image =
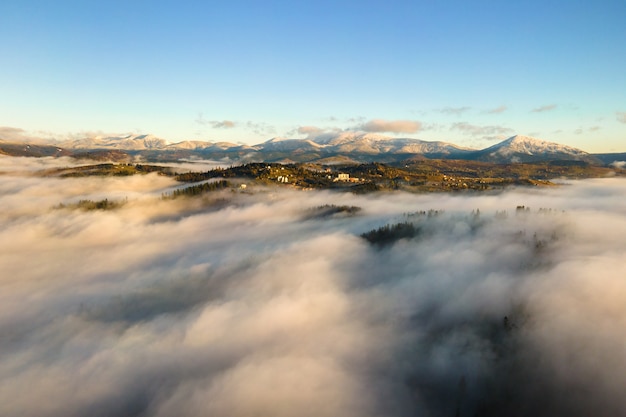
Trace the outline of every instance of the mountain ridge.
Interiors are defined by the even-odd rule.
[[[473,149],[441,141],[429,141],[413,138],[396,138],[374,133],[345,132],[324,133],[300,139],[276,137],[255,145],[245,145],[226,142],[216,142],[189,140],[172,143],[152,135],[146,134],[111,136],[102,135],[56,142],[54,146],[70,153],[79,151],[110,150],[123,151],[135,156],[142,156],[151,160],[166,159],[170,160],[194,157],[206,159],[224,159],[241,162],[258,161],[281,162],[287,161],[306,162],[342,158],[356,163],[388,160],[414,159],[421,156],[430,159],[457,159],[501,163],[534,162],[554,160],[577,161],[601,165],[603,161],[580,149],[524,135],[516,135],[483,149]],[[7,143],[0,138],[0,151],[5,154],[13,153]]]

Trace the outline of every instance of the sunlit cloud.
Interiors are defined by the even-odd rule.
[[[616,112],[616,117],[618,121],[622,123],[626,123],[626,112]]]
[[[404,133],[416,133],[421,129],[422,125],[420,122],[408,120],[392,120],[374,119],[357,126],[355,129],[367,132],[381,132]]]
[[[215,129],[227,129],[234,128],[237,124],[236,122],[229,120],[223,120],[219,121],[213,120],[208,120],[204,118],[203,113],[199,113],[195,120],[196,123],[203,126],[210,126]]]
[[[300,134],[306,134],[306,135],[319,133],[325,131],[322,128],[314,126],[301,126],[297,128],[297,133]]]
[[[217,121],[211,122],[212,127],[218,129],[224,128],[227,129],[232,128],[236,126],[236,123],[232,121],[228,120],[225,120],[221,121]]]
[[[27,132],[24,129],[6,126],[0,126],[0,141],[21,143],[25,142],[34,143],[42,143],[50,140],[49,139],[45,139],[37,135],[34,135]]]
[[[161,194],[181,185],[165,176],[56,178],[32,175],[41,169],[67,166],[69,159],[0,158],[0,250],[0,352],[0,414],[4,416],[250,416],[313,416],[518,415],[607,415],[626,407],[622,389],[626,383],[623,335],[626,330],[626,241],[626,180],[617,178],[569,182],[560,187],[511,189],[495,194],[421,194],[393,193],[362,195],[249,186],[246,192],[226,190],[194,199],[162,200]],[[412,221],[419,231],[380,248],[360,236],[385,225]],[[125,202],[118,210],[98,211],[54,208],[57,204],[105,198]],[[311,210],[326,204],[362,207],[357,216],[310,217]]]

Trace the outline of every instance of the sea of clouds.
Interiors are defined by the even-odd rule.
[[[298,191],[287,187],[221,191],[198,198],[166,200],[160,196],[181,185],[156,174],[128,177],[42,178],[40,170],[74,164],[68,160],[1,157],[0,162],[0,416],[90,416],[317,416],[554,416],[623,415],[626,403],[622,390],[626,383],[626,180],[617,178],[576,181],[549,188],[519,188],[497,193],[431,194],[382,193],[359,196],[347,193]],[[412,221],[420,231],[414,238],[374,246],[359,235],[383,225]],[[70,208],[80,199],[124,201],[118,209],[88,211]],[[316,216],[316,206],[360,206],[360,212]]]

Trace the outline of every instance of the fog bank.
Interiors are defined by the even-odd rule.
[[[380,416],[555,416],[621,415],[626,406],[621,390],[626,383],[626,360],[623,334],[626,330],[626,199],[626,181],[620,179],[588,180],[551,188],[519,188],[496,194],[374,194],[363,196],[325,192],[294,191],[287,187],[221,191],[190,199],[162,200],[160,196],[178,185],[170,179],[154,174],[121,178],[42,178],[31,175],[41,163],[29,161],[27,170],[17,158],[1,158],[0,212],[0,416]],[[415,236],[376,246],[360,235],[391,223],[415,224]],[[114,210],[84,210],[72,208],[73,201],[106,199],[124,202]],[[360,211],[314,216],[315,209],[325,205],[361,207]]]

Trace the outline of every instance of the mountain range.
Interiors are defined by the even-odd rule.
[[[151,161],[190,159],[208,159],[241,162],[263,161],[268,162],[313,162],[329,164],[337,164],[371,162],[400,162],[404,160],[435,159],[454,159],[504,163],[554,161],[578,161],[594,164],[601,164],[623,159],[621,154],[594,155],[579,149],[518,134],[485,149],[472,149],[445,142],[393,137],[369,133],[341,132],[323,134],[307,139],[274,138],[256,145],[246,145],[223,142],[188,141],[169,143],[163,139],[150,135],[98,136],[56,142],[48,145],[41,144],[11,143],[0,139],[0,154],[23,156],[58,156],[67,155],[116,160],[139,156]]]

